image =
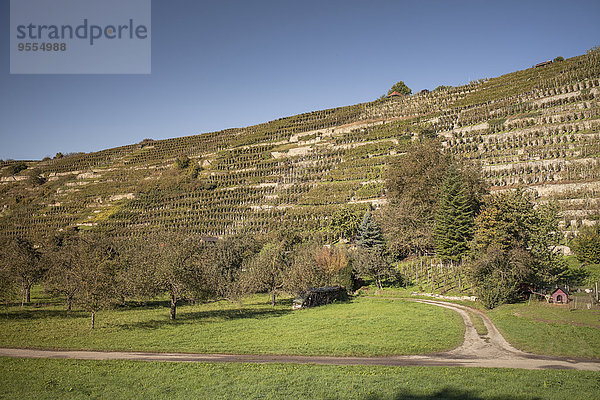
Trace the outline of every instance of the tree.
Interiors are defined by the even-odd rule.
[[[30,303],[30,295],[31,287],[42,278],[45,271],[43,264],[40,261],[41,255],[40,251],[36,248],[30,240],[20,237],[7,239],[0,246],[0,258],[3,264],[14,278],[14,279],[20,283],[21,288],[22,300],[21,304]]]
[[[391,165],[386,176],[386,188],[388,204],[383,208],[381,222],[391,253],[398,258],[403,258],[412,255],[424,255],[433,251],[434,245],[432,235],[434,223],[434,211],[439,198],[439,193],[447,170],[451,163],[451,158],[442,151],[441,144],[436,140],[426,140],[412,144],[405,155]]]
[[[200,253],[200,241],[194,237],[166,231],[160,231],[147,236],[137,244],[136,270],[137,292],[146,296],[153,296],[163,293],[168,293],[170,300],[170,320],[176,319],[176,314],[178,301],[186,297],[186,295],[192,296],[211,290],[206,284],[205,276],[200,268],[203,264],[194,259]]]
[[[564,58],[561,56],[556,57],[553,61],[556,62],[560,62],[564,61]]]
[[[497,245],[493,245],[485,250],[471,265],[471,276],[475,284],[478,297],[486,307],[490,309],[504,303],[514,302],[518,300],[523,288],[523,283],[529,281],[533,275],[532,260],[530,255],[526,250],[518,248],[510,249],[503,249]]]
[[[371,248],[359,247],[354,254],[354,259],[353,266],[359,276],[368,277],[372,278],[379,289],[383,289],[383,280],[394,275],[394,269],[388,260],[383,247],[378,246]]]
[[[247,280],[242,279],[244,267],[251,258],[257,254],[260,249],[260,245],[253,237],[247,236],[239,236],[235,237],[229,237],[214,244],[207,245],[203,249],[207,256],[201,258],[203,265],[204,277],[209,280],[212,293],[225,298],[231,301],[239,300],[249,289]],[[205,286],[199,281],[195,286],[200,287]]]
[[[328,229],[336,239],[340,239],[344,238],[349,240],[353,238],[356,233],[358,227],[361,219],[362,211],[358,210],[353,210],[347,207],[343,207],[336,210],[330,218],[328,222]]]
[[[383,235],[379,226],[375,220],[374,220],[370,211],[368,211],[364,216],[358,228],[356,242],[357,246],[366,248],[381,247],[385,245]]]
[[[18,291],[18,283],[15,279],[10,268],[9,264],[2,262],[0,265],[0,300],[5,304],[7,316],[8,314],[8,307],[10,302],[17,297]]]
[[[531,194],[520,189],[514,191],[505,192],[491,196],[486,201],[482,211],[475,219],[475,234],[472,244],[474,256],[470,266],[471,274],[477,289],[478,295],[488,307],[494,307],[499,304],[512,301],[529,288],[546,286],[558,282],[567,271],[566,267],[561,257],[552,251],[558,240],[557,207],[554,203],[536,207]]]
[[[596,223],[595,225],[582,228],[572,242],[572,248],[579,261],[583,263],[598,264],[600,263],[600,223]]]
[[[293,257],[289,266],[284,284],[284,288],[287,292],[295,294],[300,294],[312,287],[319,287],[325,285],[326,278],[323,270],[316,264],[314,254],[321,248],[321,244],[313,241],[308,241],[298,246],[293,253]]]
[[[52,294],[64,296],[66,304],[66,311],[71,311],[78,286],[75,280],[75,268],[79,254],[77,250],[78,234],[75,230],[68,230],[50,238],[45,245],[46,250],[43,256],[43,260],[49,267],[44,284],[45,289]]]
[[[452,166],[448,169],[446,178],[440,194],[440,199],[435,218],[434,237],[436,252],[439,257],[445,260],[459,261],[465,256],[469,249],[469,243],[473,237],[474,218],[473,214],[474,208],[462,178],[455,167]]]
[[[479,251],[485,251],[488,247],[495,246],[505,250],[516,248],[528,248],[531,244],[532,236],[539,222],[539,217],[535,210],[532,195],[521,189],[489,196],[486,201],[483,210],[476,220],[476,231],[474,239],[474,248]]]
[[[274,308],[277,292],[283,288],[286,282],[286,275],[289,259],[285,250],[285,246],[281,243],[267,243],[255,257],[251,260],[247,269],[247,279],[249,279],[250,287],[257,291],[261,291],[265,290],[271,293],[271,303]]]
[[[340,272],[349,266],[349,257],[346,248],[342,245],[335,246],[322,246],[314,251],[314,263],[322,270],[326,285],[342,284],[338,280]]]
[[[91,328],[95,329],[95,316],[98,311],[111,305],[115,302],[118,294],[117,285],[117,277],[120,269],[119,254],[111,240],[94,233],[79,233],[62,246],[60,251],[66,253],[65,258],[71,261],[60,264],[69,270],[64,272],[65,280],[72,282],[74,289],[73,301],[81,306],[91,314]]]
[[[398,81],[400,82],[395,83],[389,90],[387,94],[389,95],[394,92],[401,93],[399,94],[405,95],[409,95],[413,92],[412,91],[403,81]]]

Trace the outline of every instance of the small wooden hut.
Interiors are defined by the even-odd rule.
[[[552,292],[551,297],[553,303],[556,304],[567,304],[569,300],[568,292],[566,289],[562,288],[559,287]]]

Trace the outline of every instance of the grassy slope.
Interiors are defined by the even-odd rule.
[[[455,312],[421,304],[398,302],[381,299],[358,298],[349,303],[342,303],[306,310],[291,311],[290,301],[282,301],[273,311],[264,297],[253,297],[245,301],[240,310],[236,304],[225,302],[179,307],[177,321],[168,321],[168,309],[161,304],[143,308],[106,311],[97,315],[97,329],[89,330],[89,314],[77,312],[67,317],[61,307],[13,308],[8,318],[0,315],[0,346],[9,347],[64,348],[174,352],[189,352],[267,354],[350,355],[389,355],[429,353],[454,348],[461,343],[464,330],[461,319]]]
[[[507,340],[516,347],[525,351],[547,355],[568,356],[591,358],[600,358],[600,310],[579,310],[568,311],[570,309],[533,301],[530,305],[523,303],[502,306],[487,312]]]
[[[73,399],[101,398],[112,399],[142,398],[163,399],[325,399],[508,399],[593,399],[600,393],[600,378],[596,372],[555,370],[541,371],[498,369],[420,367],[369,367],[345,366],[226,364],[205,364],[105,361],[47,360],[32,359],[25,360],[0,358],[0,398]]]

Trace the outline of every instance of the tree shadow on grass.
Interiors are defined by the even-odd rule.
[[[182,312],[178,314],[175,320],[169,320],[169,309],[165,308],[164,319],[156,319],[131,323],[119,324],[118,326],[123,329],[155,329],[160,328],[166,325],[179,325],[188,324],[191,322],[217,322],[230,320],[247,319],[263,319],[280,317],[289,314],[293,310],[240,308],[221,310],[210,310],[202,311]]]
[[[452,387],[446,387],[432,394],[417,394],[406,391],[402,391],[394,394],[393,399],[396,400],[485,400],[536,400],[542,399],[540,397],[520,396],[511,395],[491,396],[493,397],[487,396],[484,397],[476,392]],[[388,399],[388,396],[370,395],[363,399],[366,400],[379,400]]]
[[[8,316],[4,313],[0,311],[0,321],[13,320],[23,320],[46,319],[50,318],[59,319],[67,319],[85,317],[89,317],[89,313],[82,310],[73,310],[68,312],[64,309],[50,309],[52,310],[44,309],[14,309],[9,311]]]

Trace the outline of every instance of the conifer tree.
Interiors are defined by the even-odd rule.
[[[366,248],[383,247],[384,241],[382,233],[376,221],[374,220],[370,211],[365,213],[365,214],[358,228],[356,242],[357,246]]]
[[[383,280],[393,275],[394,269],[388,261],[383,235],[377,223],[369,210],[364,216],[358,230],[356,242],[358,249],[355,256],[355,261],[354,268],[359,275],[371,277],[375,282],[380,290],[383,286]]]
[[[469,242],[473,237],[473,229],[474,225],[473,208],[469,197],[461,176],[455,167],[451,167],[448,172],[440,194],[441,196],[436,215],[434,231],[434,237],[435,245],[438,256],[445,260],[459,261],[467,252],[469,248]]]

